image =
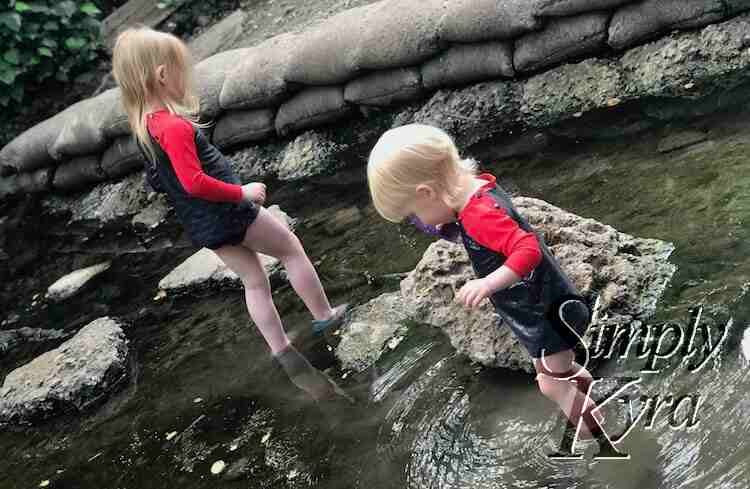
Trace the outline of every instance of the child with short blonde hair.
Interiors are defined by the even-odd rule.
[[[240,184],[227,159],[204,135],[198,122],[199,99],[194,94],[191,56],[187,46],[177,37],[145,27],[128,29],[118,36],[113,52],[113,72],[122,93],[122,98],[132,132],[144,155],[147,180],[155,190],[166,193],[181,223],[196,246],[212,249],[226,265],[238,275],[243,283],[248,312],[269,346],[273,355],[297,385],[317,397],[329,396],[334,386],[323,375],[315,370],[291,345],[272,300],[270,285],[258,253],[277,257],[286,269],[289,282],[315,318],[311,326],[316,334],[342,323],[347,306],[331,307],[317,275],[298,238],[262,206],[266,198],[266,186],[261,183]]]
[[[604,436],[598,423],[604,420],[587,393],[593,377],[584,367],[576,363],[573,349],[584,333],[590,320],[590,311],[580,294],[526,220],[518,214],[509,197],[497,184],[494,175],[478,174],[476,161],[462,159],[451,137],[441,129],[421,124],[411,124],[390,130],[383,134],[371,152],[367,170],[369,188],[375,208],[382,217],[395,223],[407,219],[422,229],[449,239],[457,237],[464,245],[478,278],[463,285],[455,298],[468,307],[476,307],[487,298],[533,359],[541,392],[558,405],[584,438]],[[447,226],[455,227],[457,232],[445,233]]]

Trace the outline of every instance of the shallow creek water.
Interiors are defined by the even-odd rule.
[[[650,429],[643,418],[616,448],[630,455],[628,460],[594,460],[595,444],[577,446],[582,459],[556,460],[547,457],[559,447],[563,427],[555,407],[538,392],[532,375],[478,367],[457,355],[439,331],[414,323],[405,338],[364,375],[340,371],[326,345],[308,338],[309,318],[288,286],[278,286],[274,295],[286,325],[316,366],[328,371],[356,400],[356,404],[312,402],[295,389],[271,361],[262,340],[247,319],[241,291],[232,289],[154,303],[157,281],[189,254],[185,251],[122,257],[74,302],[23,316],[24,325],[71,328],[89,307],[108,300],[109,314],[127,316],[132,368],[131,383],[94,413],[81,417],[67,417],[26,432],[5,432],[0,437],[0,488],[35,488],[43,481],[56,488],[212,488],[216,487],[289,488],[744,488],[750,486],[750,382],[737,345],[750,316],[746,290],[750,275],[750,232],[743,222],[750,213],[750,127],[734,117],[701,120],[690,127],[706,132],[708,141],[663,155],[656,150],[660,138],[683,128],[660,129],[629,140],[581,145],[492,164],[493,144],[475,148],[477,157],[513,192],[540,198],[583,216],[595,218],[629,234],[674,242],[677,271],[653,321],[672,320],[688,328],[691,307],[703,306],[702,318],[716,330],[732,325],[719,354],[696,373],[678,356],[664,361],[659,374],[641,374],[645,360],[630,357],[601,365],[594,373],[606,378],[642,377],[630,401],[611,409],[611,423],[622,427],[629,410],[648,411],[648,398],[691,395],[697,402],[694,427],[672,427],[667,409],[654,415]],[[365,183],[344,187],[278,188],[276,195],[283,208],[303,222],[297,229],[334,301],[360,303],[399,286],[382,276],[411,270],[431,240],[408,228],[381,222],[369,207]],[[303,223],[323,208],[356,206],[363,210],[362,221],[329,235],[325,223],[310,228]],[[25,349],[1,361],[2,375],[40,352]],[[228,467],[219,477],[211,474],[211,466],[221,459]]]

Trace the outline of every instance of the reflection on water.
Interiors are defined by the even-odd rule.
[[[627,400],[611,402],[608,413],[608,429],[619,432],[648,407],[652,399],[691,395],[698,399],[695,427],[674,429],[670,424],[668,408],[655,413],[650,430],[642,419],[617,448],[631,456],[627,461],[593,460],[596,444],[578,444],[583,460],[557,461],[546,456],[558,449],[564,428],[557,408],[539,393],[532,376],[516,372],[479,368],[455,354],[445,338],[429,327],[417,325],[367,373],[340,372],[325,345],[304,339],[310,321],[288,287],[274,293],[286,325],[303,339],[299,349],[349,393],[357,404],[314,402],[295,387],[272,361],[260,336],[249,325],[240,292],[231,290],[155,306],[150,299],[160,276],[141,261],[135,266],[144,294],[126,295],[116,314],[145,307],[154,312],[133,318],[128,334],[134,354],[132,384],[93,415],[54,422],[29,432],[5,432],[0,439],[2,489],[35,487],[47,479],[52,487],[88,488],[239,487],[286,488],[567,488],[668,489],[746,488],[750,479],[750,379],[736,348],[750,317],[746,294],[750,280],[750,232],[744,222],[750,210],[750,130],[741,124],[717,119],[700,123],[709,137],[706,143],[664,155],[656,152],[660,132],[635,140],[582,147],[574,155],[552,152],[529,159],[502,162],[492,168],[507,186],[638,236],[665,239],[677,245],[672,260],[680,268],[653,321],[687,321],[690,308],[703,304],[708,325],[734,324],[718,358],[694,374],[676,357],[657,374],[642,374],[643,358],[613,359],[593,373],[605,377],[642,377]],[[410,270],[429,242],[409,229],[388,225],[366,212],[363,221],[334,236],[313,227],[299,231],[325,282],[342,286],[333,298],[363,302],[395,285],[369,278]],[[367,195],[364,184],[358,191],[315,193],[320,205],[366,205]],[[294,216],[309,217],[313,211],[292,200],[281,204]],[[55,309],[55,319],[38,316],[39,326],[53,327],[63,311]],[[214,476],[210,469],[220,460],[225,468]],[[116,264],[108,278],[119,281]],[[86,308],[86,296],[73,307]],[[490,159],[492,147],[480,149]]]

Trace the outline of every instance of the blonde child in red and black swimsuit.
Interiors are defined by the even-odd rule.
[[[273,355],[296,383],[316,396],[331,388],[326,379],[316,374],[290,343],[272,300],[270,285],[257,253],[277,257],[286,269],[289,281],[314,317],[312,325],[315,334],[342,323],[348,306],[331,307],[314,268],[296,236],[262,207],[266,197],[265,185],[261,183],[240,184],[227,159],[208,140],[195,122],[198,104],[191,85],[192,71],[189,52],[184,43],[174,36],[147,28],[132,28],[119,35],[113,53],[113,72],[122,92],[122,98],[132,131],[145,156],[147,179],[154,189],[165,193],[174,207],[179,220],[196,246],[210,248],[242,279],[248,312],[269,346]]]

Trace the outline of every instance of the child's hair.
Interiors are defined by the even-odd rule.
[[[117,38],[113,51],[113,74],[121,90],[123,103],[133,135],[147,152],[152,161],[155,160],[155,153],[148,135],[145,117],[149,97],[155,97],[159,94],[157,75],[158,66],[165,65],[170,76],[182,76],[182,82],[185,88],[184,96],[179,101],[163,95],[158,99],[171,113],[179,115],[198,125],[199,109],[199,99],[195,95],[192,73],[192,57],[186,45],[174,35],[157,31],[147,27],[135,27],[123,31]]]
[[[368,183],[375,208],[382,217],[393,222],[401,222],[406,216],[404,210],[415,197],[415,189],[420,184],[430,184],[447,199],[455,199],[460,190],[458,177],[464,174],[474,175],[477,171],[477,163],[471,159],[461,159],[454,141],[446,132],[435,127],[421,124],[410,124],[386,131],[380,138],[371,152],[368,163]]]

